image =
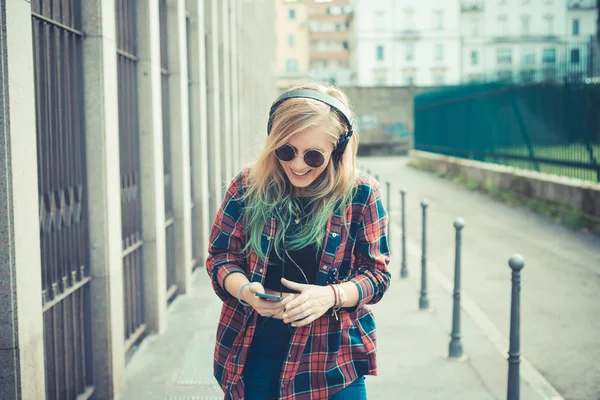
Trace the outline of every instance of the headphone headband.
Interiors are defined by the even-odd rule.
[[[276,99],[272,105],[269,113],[269,117],[267,129],[267,134],[270,134],[272,127],[274,114],[279,105],[286,100],[292,98],[307,98],[317,100],[330,106],[336,110],[343,118],[348,128],[346,136],[351,137],[353,132],[352,123],[353,121],[351,112],[340,100],[330,95],[317,90],[307,89],[300,89],[286,92]]]

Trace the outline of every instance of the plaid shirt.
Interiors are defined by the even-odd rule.
[[[279,399],[309,400],[328,399],[361,375],[377,375],[375,320],[367,304],[377,303],[390,285],[389,260],[389,248],[386,234],[388,221],[388,215],[383,205],[378,182],[365,173],[357,178],[357,189],[351,205],[345,211],[349,229],[343,229],[342,211],[333,214],[327,224],[323,250],[315,284],[324,285],[352,281],[358,289],[359,301],[357,307],[341,309],[338,322],[330,311],[308,325],[294,330],[288,355],[284,362],[279,380],[280,386]],[[229,185],[225,198],[212,227],[206,269],[212,280],[213,289],[224,303],[218,324],[214,357],[214,374],[225,394],[225,399],[244,399],[243,367],[255,332],[258,314],[249,306],[244,306],[224,289],[225,278],[232,273],[243,273],[253,282],[264,282],[268,263],[250,249],[244,252],[245,234],[242,217],[245,206],[240,198],[247,183],[249,169],[245,169]],[[276,230],[276,221],[272,217],[263,230],[261,244],[268,255]]]

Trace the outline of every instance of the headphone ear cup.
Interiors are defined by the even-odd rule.
[[[332,155],[333,158],[336,163],[339,163],[350,139],[350,134],[349,136],[347,132],[346,133],[342,135],[338,141]]]

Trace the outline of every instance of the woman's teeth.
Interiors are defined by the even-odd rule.
[[[293,174],[297,176],[303,176],[310,172],[310,170],[308,171],[303,172],[305,173],[298,173],[292,170]]]

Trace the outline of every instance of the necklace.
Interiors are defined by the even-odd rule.
[[[298,202],[299,202],[298,208],[302,211],[299,211],[305,215],[300,216],[296,215],[296,217],[294,220],[297,226],[304,218],[307,218],[310,214],[311,213],[307,212],[307,206],[303,200],[299,200]]]

